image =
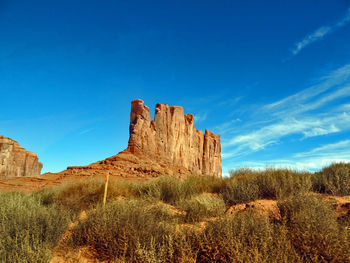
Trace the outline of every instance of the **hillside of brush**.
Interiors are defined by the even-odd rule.
[[[350,164],[339,163],[326,167],[319,172],[313,173],[271,168],[261,171],[242,169],[230,172],[230,178],[200,177],[193,176],[182,180],[166,176],[144,181],[135,182],[118,179],[111,179],[108,186],[107,204],[103,207],[104,180],[96,178],[72,182],[59,186],[30,193],[16,192],[0,192],[0,262],[350,262]]]

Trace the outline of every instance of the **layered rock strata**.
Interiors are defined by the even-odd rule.
[[[40,175],[42,167],[42,163],[38,161],[37,154],[27,151],[22,147],[15,141],[4,136],[0,136],[0,177],[4,178],[15,177],[22,177],[26,176],[31,177]]]

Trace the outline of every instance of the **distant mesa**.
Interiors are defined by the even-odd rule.
[[[0,135],[0,178],[23,177],[32,177],[39,176],[41,172],[42,167],[42,163],[38,161],[38,158],[36,154],[28,151],[19,145],[19,143],[9,138]]]
[[[208,130],[202,131],[195,129],[193,115],[189,114],[184,115],[184,108],[177,106],[169,106],[166,104],[156,104],[155,117],[152,121],[149,109],[142,100],[138,99],[131,102],[131,108],[129,132],[129,140],[127,149],[114,156],[87,166],[80,166],[68,167],[67,170],[61,172],[62,175],[102,175],[108,170],[112,176],[131,177],[154,177],[164,175],[169,175],[178,177],[182,177],[190,175],[208,175],[218,177],[222,177],[221,158],[221,151],[220,136],[213,133]]]

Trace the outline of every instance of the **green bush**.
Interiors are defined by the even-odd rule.
[[[273,199],[278,199],[310,191],[312,185],[311,180],[311,174],[306,172],[298,172],[286,169],[279,169],[269,168],[263,171],[254,171],[250,169],[241,169],[230,172],[230,178],[221,190],[225,202],[229,204],[233,204],[251,201],[264,198]]]
[[[310,195],[302,195],[293,197],[284,201],[280,201],[278,205],[282,216],[287,224],[289,238],[292,242],[294,247],[304,262],[350,262],[350,236],[345,226],[338,224],[335,211],[330,204],[317,197]]]
[[[15,192],[10,193],[0,193],[0,262],[48,262],[51,256],[50,249],[56,244],[67,227],[71,217],[68,212],[56,209],[53,205],[47,206],[42,205],[39,197],[28,194],[24,194]]]
[[[198,222],[208,217],[215,217],[223,215],[225,208],[225,204],[222,198],[206,194],[203,194],[184,200],[179,203],[179,206],[181,210],[185,211],[186,215],[185,216],[185,222]]]
[[[350,163],[337,163],[324,168],[313,176],[313,190],[317,192],[329,194],[334,195],[350,195]]]

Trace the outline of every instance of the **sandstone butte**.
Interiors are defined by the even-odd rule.
[[[67,181],[85,178],[89,176],[105,176],[107,171],[114,177],[130,179],[140,179],[168,175],[181,178],[190,175],[197,175],[222,177],[220,136],[207,130],[203,132],[195,129],[193,115],[184,113],[184,108],[177,106],[169,106],[165,104],[156,104],[155,117],[152,121],[149,109],[142,100],[137,99],[131,102],[131,107],[128,148],[123,151],[107,159],[84,166],[72,166],[59,173],[47,173],[35,178],[0,179],[0,189],[8,189],[15,188],[27,190],[33,190],[60,184]],[[2,163],[6,165],[1,166],[2,176],[39,176],[42,164],[37,162],[37,155],[28,152],[24,154],[25,150],[14,141],[7,138],[12,143],[14,151],[19,153],[12,156],[10,161],[3,161],[7,158],[1,157]],[[1,148],[1,156],[7,156],[7,145]]]
[[[0,177],[4,178],[19,177],[30,177],[39,176],[41,172],[42,167],[42,163],[38,161],[38,158],[36,154],[28,151],[21,147],[18,142],[3,136],[0,136]]]
[[[150,111],[141,99],[131,101],[131,108],[128,145],[127,149],[107,159],[85,166],[76,166],[70,167],[60,173],[62,175],[102,175],[108,170],[112,176],[131,177],[155,177],[163,175],[169,175],[179,177],[184,177],[190,175],[200,175],[222,177],[221,158],[221,151],[220,136],[213,133],[208,130],[204,132],[195,129],[194,124],[194,117],[190,114],[184,114],[184,108],[177,106],[169,106],[166,104],[156,104],[154,121],[151,118]]]

